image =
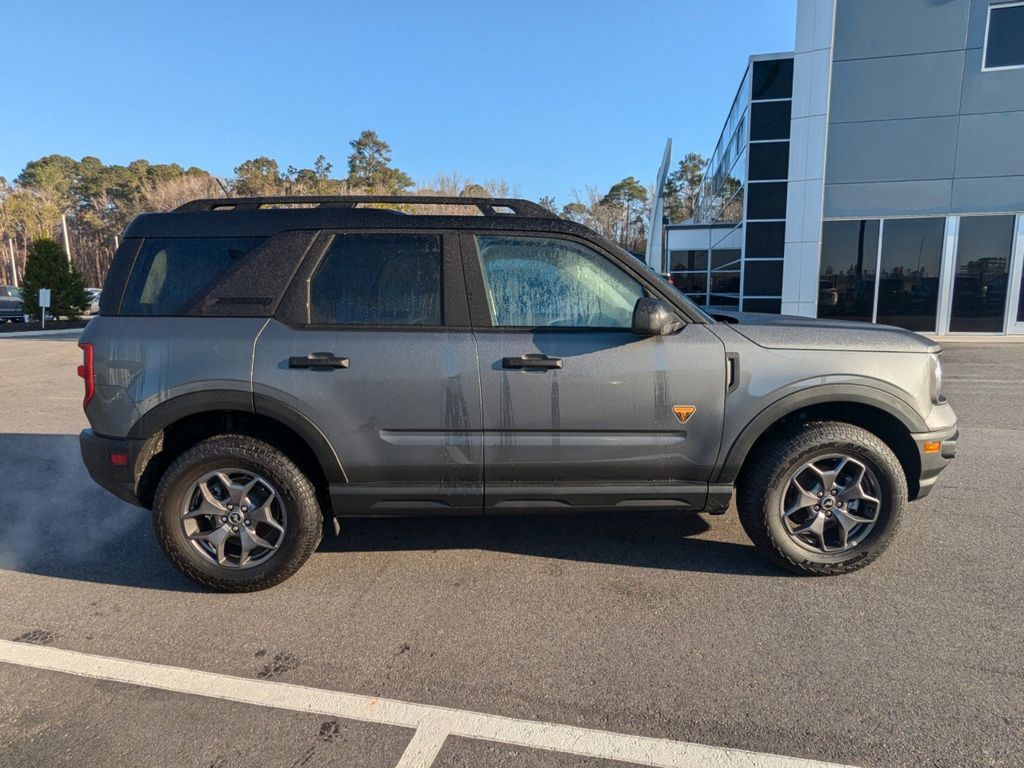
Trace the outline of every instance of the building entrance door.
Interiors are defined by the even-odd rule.
[[[1009,303],[1007,323],[1007,333],[1014,334],[1024,334],[1024,215],[1017,217],[1017,225],[1015,229],[1014,245],[1009,284]]]

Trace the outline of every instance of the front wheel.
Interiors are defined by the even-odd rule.
[[[780,566],[801,575],[832,575],[860,569],[881,555],[895,534],[908,498],[906,479],[899,461],[885,442],[862,428],[839,422],[812,422],[799,427],[760,449],[751,459],[737,486],[737,505],[741,523],[754,544]]]
[[[294,574],[314,551],[322,535],[323,518],[313,485],[291,460],[277,449],[255,438],[239,435],[221,435],[204,440],[181,454],[163,474],[154,498],[154,525],[159,543],[172,563],[192,580],[213,590],[235,592],[253,591],[276,585]]]

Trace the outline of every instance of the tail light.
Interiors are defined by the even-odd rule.
[[[83,364],[79,365],[77,369],[77,375],[84,380],[85,388],[83,403],[83,408],[90,402],[94,394],[95,385],[94,382],[94,368],[93,345],[88,343],[80,343],[77,345],[83,350]]]

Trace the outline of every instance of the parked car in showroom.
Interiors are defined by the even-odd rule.
[[[8,285],[0,285],[0,322],[21,322],[24,318],[24,307],[21,289],[17,287]]]
[[[740,521],[753,542],[774,562],[797,575],[825,575],[851,572],[875,560],[892,541],[908,501],[924,497],[954,456],[959,433],[955,414],[943,395],[938,343],[903,329],[840,321],[701,310],[644,264],[584,226],[567,221],[528,201],[469,198],[324,197],[200,199],[167,213],[142,214],[128,226],[100,299],[100,311],[81,335],[85,412],[91,427],[81,433],[82,456],[93,479],[118,496],[152,511],[157,538],[173,564],[201,585],[240,592],[273,586],[292,575],[315,550],[325,526],[347,516],[466,515],[648,509],[724,514],[735,492]],[[446,213],[413,214],[414,207],[443,203]],[[452,205],[477,215],[450,215]]]

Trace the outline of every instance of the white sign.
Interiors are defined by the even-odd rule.
[[[43,309],[48,308],[51,304],[51,289],[45,288],[40,288],[38,292],[38,301],[39,307]]]

